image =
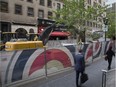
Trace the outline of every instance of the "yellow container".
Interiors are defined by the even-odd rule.
[[[23,42],[6,42],[5,46],[5,50],[8,51],[21,50],[30,49],[43,48],[43,44],[42,41],[27,41]]]

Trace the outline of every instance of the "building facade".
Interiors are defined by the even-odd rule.
[[[48,16],[55,16],[55,15],[52,11],[56,9],[59,9],[63,7],[63,3],[62,0],[11,0],[13,1],[9,0],[0,0],[0,8],[1,8],[0,12],[0,16],[1,30],[3,32],[21,32],[25,34],[29,33],[29,30],[32,29],[33,29],[35,34],[36,33],[38,32],[37,27],[37,19],[40,18],[49,19],[50,17]],[[96,18],[95,21],[99,21],[100,22],[96,24],[94,21],[87,21],[87,27],[88,25],[91,30],[98,30],[102,28],[101,22],[102,24],[102,19],[98,18]],[[104,0],[87,0],[86,5],[90,5],[94,6],[97,2],[98,3],[102,6],[106,5]]]
[[[49,19],[49,16],[55,15],[52,12],[53,10],[58,8],[62,6],[62,3],[60,1],[56,0],[11,0],[13,1],[9,0],[0,0],[0,8],[1,6],[0,15],[1,31],[4,32],[13,32],[20,31],[25,33],[29,33],[30,28],[31,29],[34,29],[35,34],[37,32],[37,28],[36,23],[37,25],[37,20],[38,18],[42,18]]]
[[[107,8],[107,13],[109,13],[114,12],[115,14],[116,8],[116,1],[114,4],[113,2],[109,8]]]

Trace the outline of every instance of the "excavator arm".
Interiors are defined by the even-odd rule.
[[[54,22],[53,24],[45,28],[45,30],[40,34],[38,39],[43,42],[43,45],[47,45],[45,44],[47,43],[51,32],[52,32],[56,25]]]

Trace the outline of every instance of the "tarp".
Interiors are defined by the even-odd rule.
[[[69,36],[71,34],[67,32],[61,32],[55,31],[51,33],[50,36]]]

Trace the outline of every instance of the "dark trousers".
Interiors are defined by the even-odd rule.
[[[112,69],[111,68],[112,58],[110,59],[108,59],[108,70]]]
[[[83,74],[83,71],[76,71],[76,87],[79,87],[78,80],[79,82],[79,77],[80,73]]]

